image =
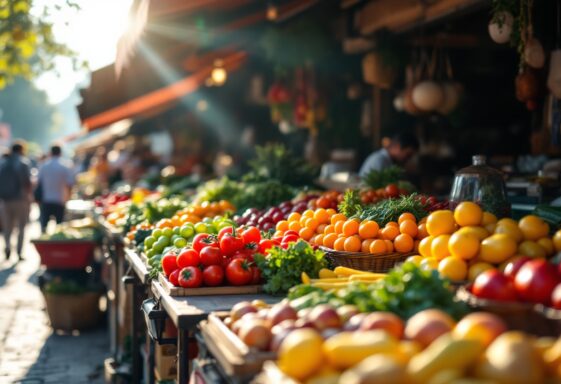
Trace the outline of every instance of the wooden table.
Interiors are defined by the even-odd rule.
[[[195,331],[199,322],[205,319],[212,312],[217,311],[230,310],[237,302],[259,299],[271,304],[280,301],[281,297],[272,296],[264,294],[231,295],[209,296],[173,297],[168,295],[160,283],[153,281],[151,286],[154,296],[160,303],[162,307],[171,319],[178,329],[178,359],[177,384],[184,384],[188,383],[190,373],[188,362],[189,332]]]

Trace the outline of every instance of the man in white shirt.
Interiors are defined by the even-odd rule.
[[[419,148],[419,142],[416,136],[411,133],[403,132],[405,133],[399,133],[393,136],[389,145],[376,151],[367,157],[360,169],[359,174],[362,178],[370,172],[374,170],[379,171],[389,167],[392,165],[402,165],[412,158]]]
[[[42,232],[44,233],[51,218],[54,217],[57,223],[63,222],[65,204],[70,193],[70,189],[74,183],[74,174],[72,165],[61,158],[61,147],[54,144],[51,148],[51,157],[39,168],[39,182],[41,187],[40,216],[40,220]]]

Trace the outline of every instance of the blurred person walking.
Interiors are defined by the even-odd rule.
[[[31,184],[30,163],[28,159],[24,157],[24,145],[21,141],[13,144],[9,154],[0,160],[0,205],[1,219],[5,243],[5,257],[7,261],[10,257],[11,253],[11,236],[13,231],[17,226],[18,232],[16,249],[19,260],[23,260],[22,251],[26,224],[28,223],[31,201]]]
[[[40,205],[40,221],[42,233],[45,233],[48,224],[52,217],[54,217],[58,225],[63,221],[65,208],[65,203],[70,195],[70,190],[74,183],[74,174],[72,165],[61,158],[61,147],[57,145],[52,145],[50,152],[50,158],[39,168],[38,183],[38,188],[41,192],[36,194],[36,199]]]

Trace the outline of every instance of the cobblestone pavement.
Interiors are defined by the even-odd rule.
[[[5,262],[3,254],[0,254],[0,384],[24,383],[28,384],[73,383],[103,383],[103,360],[109,356],[108,336],[105,328],[74,334],[63,334],[53,331],[50,327],[43,297],[36,283],[36,273],[39,267],[39,258],[33,246],[27,242],[25,250],[25,261],[17,263],[11,260]],[[30,223],[26,237],[31,238],[36,237],[39,231],[38,223]],[[3,241],[0,241],[0,249],[3,249]]]

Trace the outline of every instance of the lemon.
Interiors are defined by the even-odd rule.
[[[481,224],[483,216],[483,212],[480,206],[473,202],[466,201],[459,204],[454,211],[454,218],[457,224],[461,226],[476,226]]]
[[[479,259],[482,261],[494,264],[498,264],[502,262],[515,254],[517,250],[517,245],[514,239],[506,234],[498,233],[487,238],[482,241],[480,246]]]
[[[312,329],[297,329],[290,333],[280,345],[278,353],[278,365],[282,372],[293,378],[300,380],[304,380],[319,370],[324,362],[322,351],[323,339],[317,331]]]

